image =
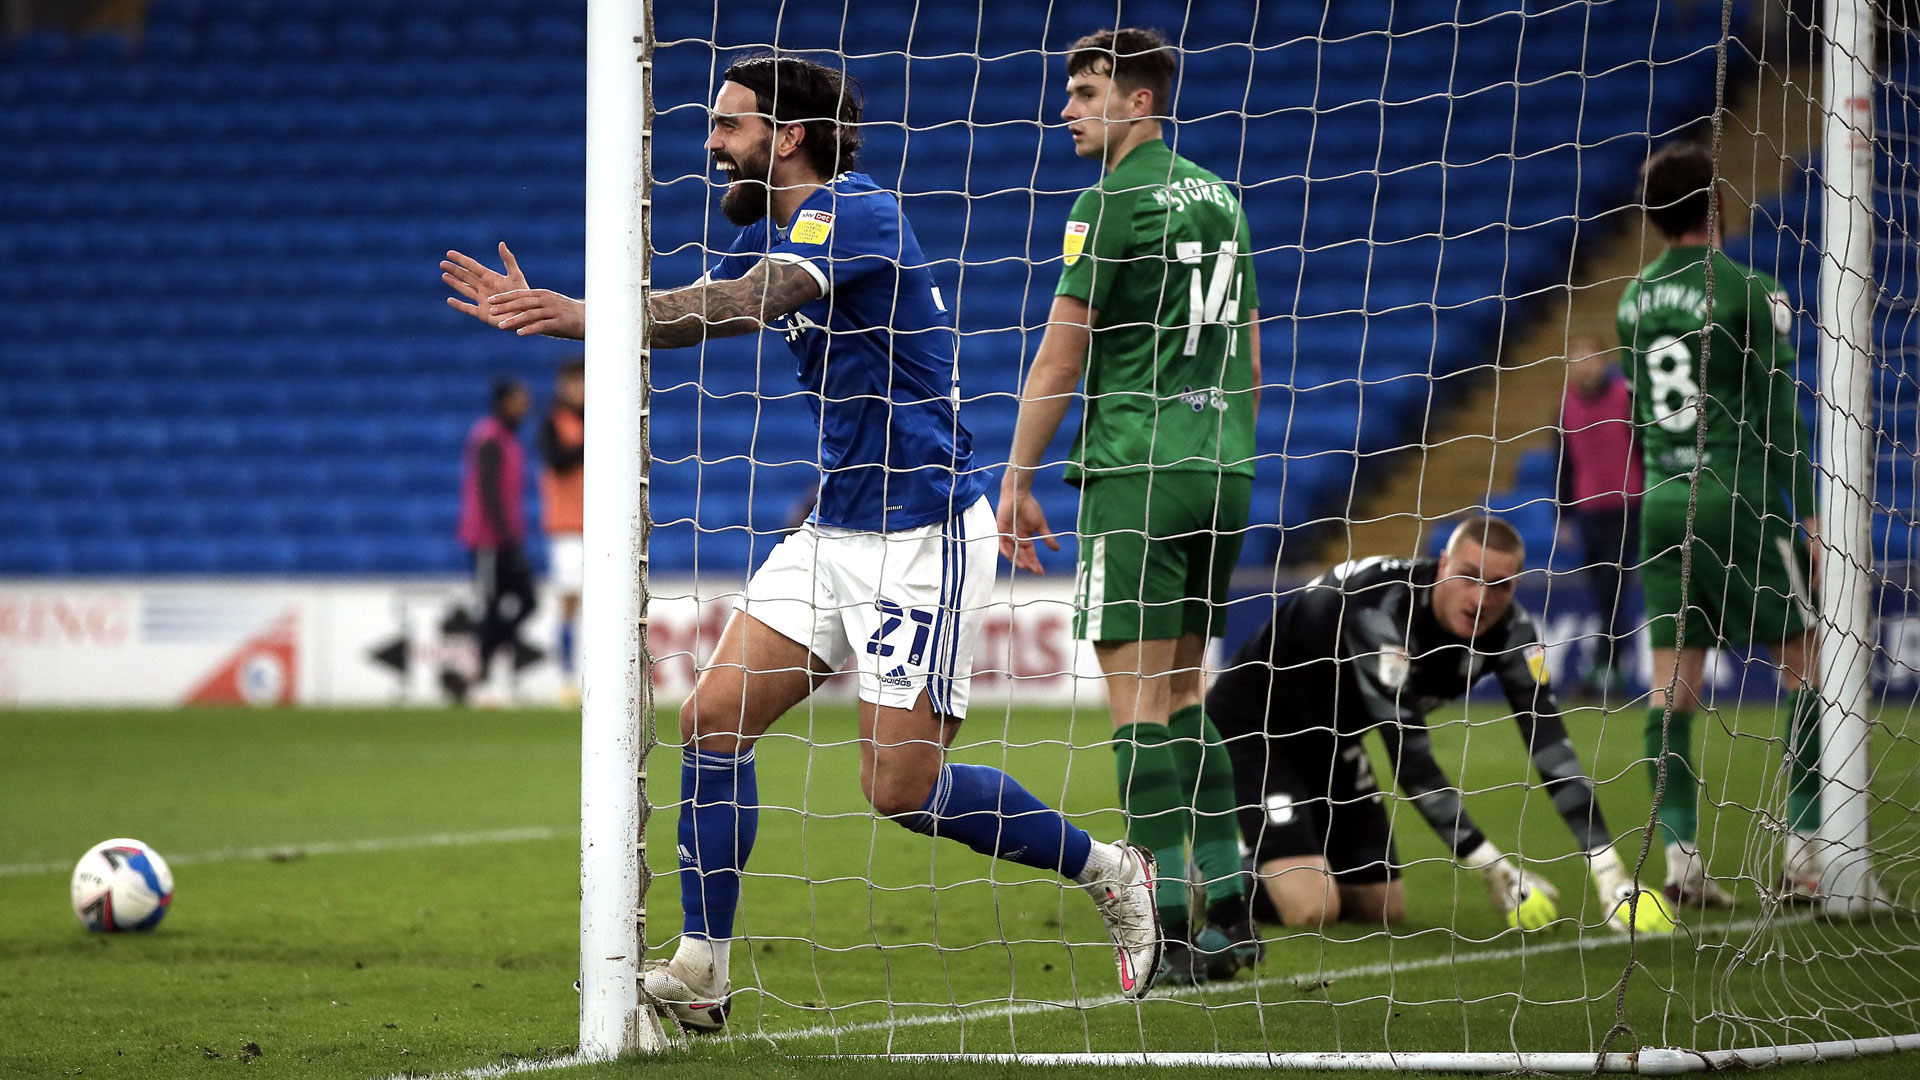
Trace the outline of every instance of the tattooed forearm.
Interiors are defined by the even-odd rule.
[[[819,285],[806,270],[795,264],[764,259],[741,278],[703,284],[651,295],[649,306],[649,344],[654,348],[676,348],[695,344],[705,339],[737,336],[753,332],[820,296]]]

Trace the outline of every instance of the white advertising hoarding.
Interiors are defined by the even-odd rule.
[[[78,706],[214,704],[382,705],[449,701],[444,672],[469,673],[474,665],[472,585],[461,578],[375,580],[93,579],[0,580],[0,706]],[[977,703],[1044,703],[1101,700],[1091,654],[1071,641],[1070,584],[1021,580],[1016,587],[1004,581],[983,627],[973,698]],[[696,667],[714,647],[734,596],[689,578],[655,581],[648,633],[659,699],[676,702],[690,691]],[[521,667],[511,684],[513,699],[528,705],[559,702],[562,682],[554,656],[557,604],[545,594],[522,631]],[[836,677],[821,693],[851,700],[852,679]]]

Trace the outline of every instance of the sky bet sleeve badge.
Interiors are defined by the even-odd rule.
[[[1063,242],[1064,263],[1069,266],[1074,265],[1084,251],[1089,227],[1088,223],[1077,221],[1067,221]]]
[[[820,245],[825,243],[829,237],[832,229],[834,215],[830,212],[810,209],[801,211],[797,216],[790,234],[792,242],[799,244]]]

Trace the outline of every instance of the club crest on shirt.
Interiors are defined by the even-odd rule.
[[[1085,250],[1085,245],[1090,226],[1087,222],[1067,221],[1063,241],[1063,253],[1065,265],[1071,266],[1076,263]]]
[[[816,245],[825,243],[830,235],[833,223],[834,215],[830,212],[814,209],[803,210],[797,215],[789,236],[794,243]]]
[[[1404,647],[1392,645],[1382,646],[1378,654],[1378,672],[1380,680],[1387,687],[1397,690],[1404,687],[1410,671],[1410,656]]]
[[[1537,685],[1546,685],[1549,680],[1549,675],[1543,646],[1537,642],[1528,646],[1523,650],[1523,655],[1527,668]]]

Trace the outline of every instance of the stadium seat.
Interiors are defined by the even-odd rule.
[[[419,572],[461,568],[451,531],[461,443],[495,372],[517,372],[543,393],[562,351],[490,335],[444,308],[433,262],[450,246],[482,253],[505,237],[541,282],[581,290],[584,13],[513,0],[477,12],[458,0],[316,0],[291,11],[275,0],[171,0],[154,6],[142,41],[30,34],[7,45],[0,69],[0,255],[29,292],[0,344],[0,494],[20,519],[77,529],[44,545],[0,544],[0,574],[92,572]],[[1695,114],[1698,93],[1712,87],[1713,12],[1675,14],[1654,37],[1619,7],[1459,18],[1449,2],[1396,4],[1391,54],[1377,17],[1360,9],[1264,11],[1255,28],[1231,5],[1178,9],[1194,42],[1179,100],[1181,148],[1240,187],[1256,237],[1270,396],[1260,421],[1262,524],[1296,525],[1342,513],[1354,483],[1355,455],[1400,444],[1429,409],[1431,376],[1486,362],[1500,331],[1503,304],[1564,275],[1572,221],[1627,197],[1640,143],[1614,137]],[[1062,215],[1098,170],[1076,159],[1054,126],[1059,76],[1039,50],[1068,44],[1037,7],[864,7],[861,46],[848,65],[867,87],[874,128],[866,168],[909,194],[906,206],[961,327],[967,417],[985,463],[1004,458],[1020,371],[1049,302]],[[656,358],[656,517],[689,524],[660,532],[656,566],[737,573],[767,548],[813,479],[814,437],[787,352],[771,337]],[[711,214],[701,142],[712,68],[691,42],[661,51],[657,281],[696,277],[729,233]],[[754,12],[666,7],[656,14],[662,40],[765,42],[773,33]],[[799,6],[782,16],[780,44],[811,49],[840,43],[844,10]],[[1244,121],[1216,88],[1243,85],[1250,72],[1267,100]],[[170,300],[178,281],[195,280],[209,300],[190,309]],[[1802,258],[1788,285],[1803,296],[1816,264]],[[1883,396],[1915,403],[1920,392],[1894,378]],[[490,69],[510,57],[514,86],[503,91]],[[290,276],[300,265],[323,266],[324,286]],[[920,94],[930,85],[964,87],[960,97]]]

